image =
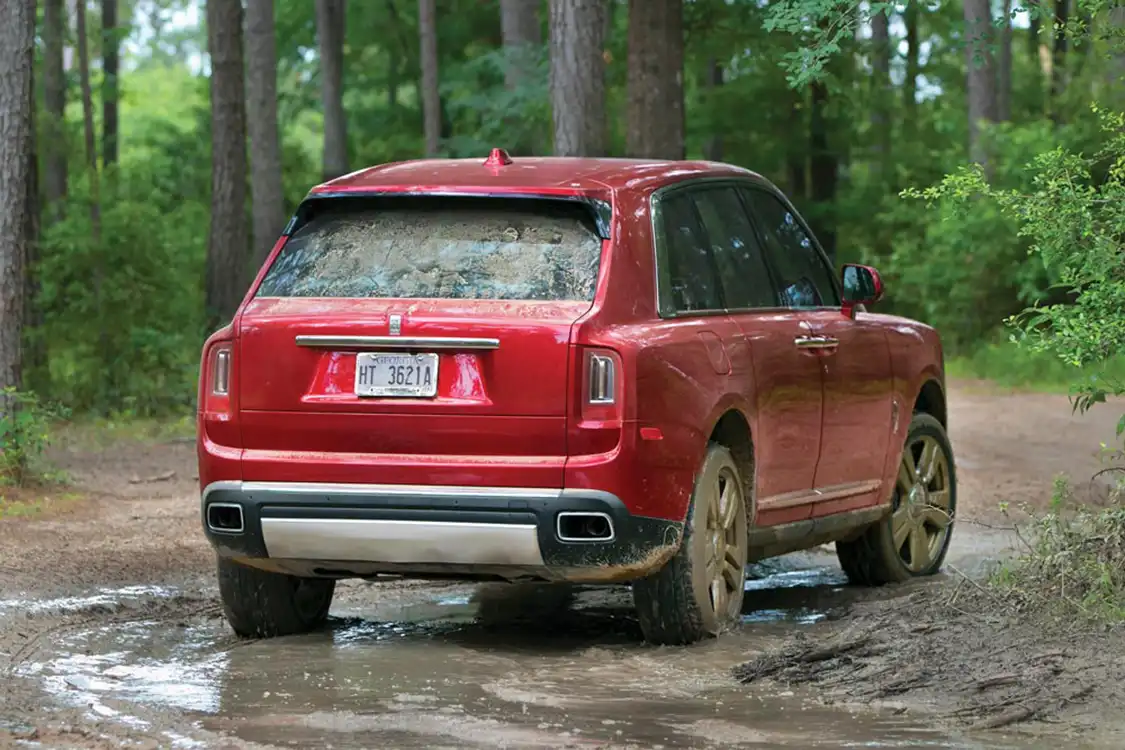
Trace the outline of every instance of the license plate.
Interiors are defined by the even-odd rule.
[[[413,354],[393,353],[357,353],[356,358],[355,392],[358,397],[403,397],[430,398],[436,396],[439,359],[438,353]]]

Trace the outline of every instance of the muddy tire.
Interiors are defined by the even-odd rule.
[[[675,556],[658,572],[633,584],[634,602],[644,637],[650,643],[664,645],[684,645],[715,636],[735,622],[741,613],[748,543],[745,487],[737,465],[727,448],[711,443],[697,479],[687,515],[682,543]]]
[[[873,586],[906,581],[940,572],[951,540],[956,507],[956,477],[952,450],[944,428],[938,420],[927,414],[920,413],[913,416],[900,461],[892,503],[892,513],[853,541],[835,543],[837,555],[843,569],[851,582],[858,585]]]
[[[264,638],[305,633],[318,629],[325,624],[334,592],[335,581],[330,579],[301,578],[247,567],[223,558],[218,558],[218,582],[224,613],[229,624],[238,636],[250,638]]]

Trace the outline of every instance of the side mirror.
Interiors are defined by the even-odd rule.
[[[883,297],[884,291],[883,283],[877,270],[872,267],[858,264],[844,264],[842,271],[842,280],[844,311],[849,317],[853,316],[857,306],[862,306],[876,303]]]

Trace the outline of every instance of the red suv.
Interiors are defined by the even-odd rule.
[[[956,493],[952,451],[947,437],[942,348],[936,331],[915,321],[864,311],[883,294],[879,276],[872,268],[845,264],[839,280],[804,220],[776,187],[754,172],[719,163],[577,158],[512,158],[497,148],[488,159],[411,161],[366,169],[318,186],[303,201],[230,324],[209,338],[202,353],[198,439],[203,527],[218,556],[219,585],[227,620],[244,637],[305,632],[325,622],[337,578],[394,576],[632,584],[639,624],[652,643],[688,643],[715,634],[740,617],[746,562],[834,542],[843,568],[856,583],[878,584],[932,574],[940,568],[950,540]]]

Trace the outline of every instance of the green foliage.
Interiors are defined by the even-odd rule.
[[[0,412],[0,481],[19,486],[38,476],[36,463],[51,441],[51,425],[54,420],[65,417],[68,413],[64,408],[46,403],[33,393],[5,387],[0,393],[3,408]]]
[[[1066,393],[1077,380],[1094,376],[1114,378],[1125,378],[1125,353],[1106,362],[1103,366],[1086,369],[1077,368],[1048,352],[1040,352],[1013,342],[1006,336],[975,346],[946,360],[947,378],[985,380],[1013,389]]]
[[[1106,138],[1103,146],[1091,157],[1058,145],[1035,156],[1027,165],[1028,183],[1023,189],[998,187],[988,181],[979,167],[964,167],[934,186],[920,191],[911,189],[905,194],[945,208],[956,222],[966,221],[985,205],[1014,225],[1017,235],[1030,243],[1030,253],[1053,275],[1053,289],[1062,294],[1007,318],[1014,337],[1035,352],[1049,353],[1078,370],[1100,368],[1100,372],[1073,383],[1074,407],[1082,412],[1111,395],[1125,394],[1125,380],[1105,369],[1125,348],[1125,253],[1121,241],[1125,227],[1125,115],[1097,110]]]

